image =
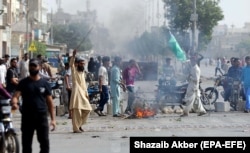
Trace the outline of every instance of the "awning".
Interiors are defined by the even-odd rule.
[[[60,52],[62,50],[58,49],[51,49],[53,48],[49,49],[47,47],[46,51],[49,52]]]

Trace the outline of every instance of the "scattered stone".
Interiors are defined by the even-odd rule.
[[[170,114],[174,113],[174,110],[172,108],[168,107],[164,107],[161,109],[162,113],[166,114]]]
[[[63,122],[62,125],[67,125],[67,122]]]
[[[120,138],[128,138],[128,136],[123,136]]]
[[[174,120],[178,121],[181,121],[181,117],[180,117]]]
[[[175,111],[176,114],[183,114],[183,109],[179,108],[176,108]]]

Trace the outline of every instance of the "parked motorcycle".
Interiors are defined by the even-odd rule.
[[[60,97],[61,93],[62,93],[63,85],[63,77],[59,75],[57,75],[56,79],[52,80],[49,81],[50,87],[51,85],[52,92],[52,96],[53,98],[57,98]]]
[[[187,90],[188,84],[187,82],[183,82],[182,84],[178,86],[174,86],[167,83],[168,84],[164,83],[162,85],[158,85],[158,88],[156,92],[156,102],[164,106],[171,106],[172,108],[175,106],[179,106],[182,108],[184,98]],[[201,96],[200,97],[201,102],[206,110],[211,110],[211,104],[209,99],[206,94],[204,90],[201,86],[202,81],[200,81],[199,84],[199,88]]]
[[[98,84],[94,84],[96,85],[92,85],[88,86],[87,92],[88,90],[89,100],[90,104],[94,104],[98,105],[100,100],[100,94]]]
[[[13,127],[12,120],[12,116],[10,103],[10,99],[1,99],[0,102],[0,152],[3,153],[19,153],[19,143],[16,131],[15,130]]]

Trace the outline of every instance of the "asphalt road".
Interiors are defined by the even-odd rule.
[[[203,137],[214,136],[218,137],[223,136],[228,136],[232,137],[237,136],[250,136],[250,123],[249,114],[241,112],[215,112],[213,111],[203,116],[197,116],[197,114],[193,113],[188,117],[180,118],[180,114],[163,114],[159,113],[155,117],[143,119],[127,119],[115,118],[110,115],[104,117],[100,117],[94,114],[90,116],[87,124],[83,126],[85,132],[78,134],[72,133],[71,120],[67,119],[67,116],[62,117],[58,116],[56,117],[57,123],[56,131],[50,133],[51,153],[101,153],[129,153],[129,136],[150,136],[173,137],[184,137],[205,136]],[[142,82],[136,82],[137,89],[139,87],[146,92],[149,97],[153,97],[153,92],[157,83],[156,81],[140,81]],[[204,81],[202,85],[204,88],[213,84],[213,81],[209,79],[214,76],[214,67],[201,67],[202,71],[202,76],[205,76]],[[18,112],[13,115],[13,123],[18,132],[19,141],[21,136],[20,129],[20,115]],[[33,152],[39,152],[39,145],[35,136],[34,135]],[[55,104],[58,105],[58,100],[55,100]],[[126,98],[126,94],[124,94],[124,98]]]

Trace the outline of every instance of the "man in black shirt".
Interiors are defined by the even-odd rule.
[[[86,68],[88,68],[88,72],[93,73],[94,74],[96,70],[96,66],[97,66],[96,62],[95,62],[93,57],[90,57],[90,59],[88,63],[88,67]]]
[[[32,141],[35,130],[36,130],[38,140],[40,144],[40,149],[41,149],[40,153],[49,153],[50,148],[49,145],[49,127],[48,122],[47,111],[49,110],[51,121],[50,125],[54,128],[51,129],[54,130],[56,125],[54,111],[53,107],[53,102],[51,92],[51,88],[48,82],[39,76],[39,70],[40,68],[39,63],[36,59],[32,59],[29,63],[29,72],[30,76],[25,78],[21,80],[17,87],[11,102],[13,111],[18,109],[18,102],[20,95],[23,99],[22,108],[21,129],[22,133],[22,153],[32,153]]]
[[[11,65],[9,69],[8,67],[6,78],[6,90],[12,95],[13,95],[17,87],[18,83],[18,77],[17,66],[17,62],[16,58],[12,58],[10,62]]]

